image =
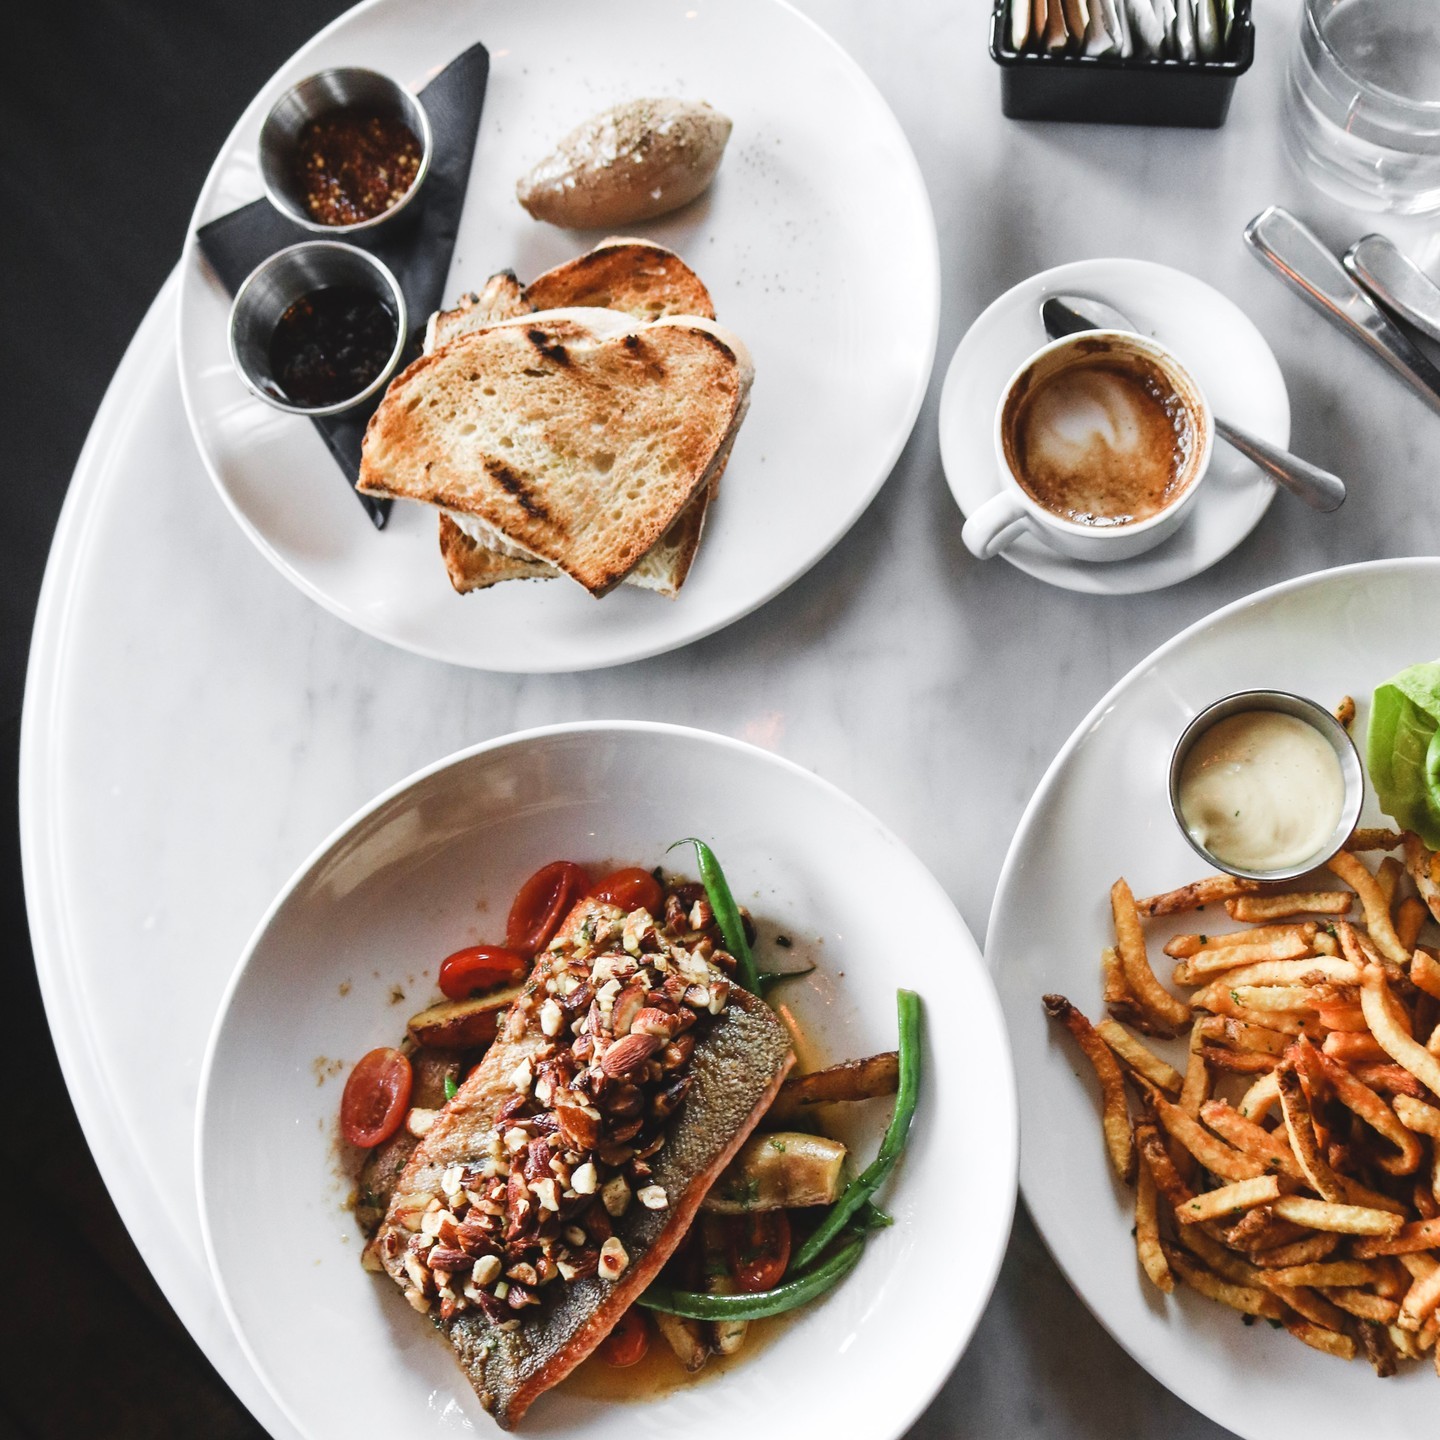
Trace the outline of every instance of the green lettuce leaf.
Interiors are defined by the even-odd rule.
[[[1415,831],[1430,849],[1440,849],[1440,661],[1410,667],[1379,687],[1374,694],[1367,744],[1367,767],[1380,807],[1401,826]]]

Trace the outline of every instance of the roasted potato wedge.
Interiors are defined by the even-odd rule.
[[[703,1201],[703,1209],[712,1213],[739,1214],[772,1209],[831,1204],[838,1198],[843,1187],[841,1171],[847,1151],[842,1143],[822,1136],[782,1131],[753,1136],[741,1149]]]
[[[455,1050],[471,1049],[487,1045],[494,1040],[500,1020],[508,1007],[521,993],[523,986],[514,986],[465,1000],[441,1002],[411,1017],[407,1026],[410,1037],[419,1046]]]

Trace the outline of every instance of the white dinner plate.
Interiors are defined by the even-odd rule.
[[[1433,1440],[1437,1381],[1429,1357],[1381,1383],[1363,1359],[1345,1365],[1189,1291],[1162,1298],[1140,1275],[1133,1250],[1133,1195],[1114,1179],[1102,1144],[1094,1084],[1070,1043],[1042,1013],[1041,995],[1059,991],[1092,1016],[1100,1011],[1099,955],[1113,940],[1107,893],[1122,874],[1138,894],[1164,891],[1205,872],[1173,820],[1166,797],[1169,752],[1187,723],[1202,707],[1228,693],[1249,688],[1280,688],[1332,705],[1350,693],[1360,708],[1354,732],[1363,737],[1373,687],[1409,664],[1433,659],[1440,650],[1440,559],[1370,562],[1294,580],[1230,605],[1162,646],[1107,694],[1077,729],[1047,773],[1023,818],[1001,874],[986,948],[1009,1024],[1021,1084],[1022,1194],[1046,1242],[1077,1292],[1133,1357],[1186,1402],[1247,1440],[1351,1440],[1360,1435],[1396,1440]],[[1372,800],[1360,823],[1381,823]],[[1194,928],[1190,915],[1173,922],[1176,930]]]
[[[899,124],[863,71],[818,28],[779,0],[630,0],[619,6],[584,0],[374,0],[337,21],[288,63],[249,107],[224,146],[196,205],[197,226],[262,194],[254,150],[260,122],[278,94],[298,78],[328,65],[369,64],[416,88],[464,48],[483,40],[492,60],[474,165],[447,288],[452,297],[511,267],[525,280],[593,245],[601,233],[568,231],[531,220],[514,199],[515,179],[586,115],[622,100],[655,93],[706,99],[732,118],[735,128],[717,179],[705,196],[671,216],[629,228],[676,249],[706,281],[720,320],[747,341],[757,367],[752,401],[688,582],[674,602],[626,586],[598,602],[572,581],[509,583],[462,598],[451,589],[438,554],[434,511],[398,502],[383,533],[374,529],[308,420],[281,414],[250,395],[232,369],[225,344],[229,297],[203,261],[192,233],[184,256],[179,328],[181,381],[196,442],[225,503],[263,553],[306,594],[363,631],[412,651],[477,668],[524,672],[578,671],[658,654],[697,639],[754,610],[805,572],[845,534],[884,482],[909,434],[931,375],[939,312],[938,247],[925,184]]]
[[[762,933],[795,937],[786,964],[813,958],[818,970],[775,991],[823,1058],[838,1059],[894,1048],[896,986],[914,988],[926,1001],[926,1050],[920,1101],[904,1160],[882,1197],[896,1224],[874,1236],[856,1272],[735,1368],[650,1402],[595,1401],[560,1389],[540,1399],[523,1424],[527,1432],[608,1440],[732,1440],[737,1435],[809,1435],[894,1440],[932,1398],[967,1344],[996,1278],[1012,1216],[1017,1141],[1013,1077],[1000,1009],[976,946],[951,902],[922,865],[872,816],[810,772],[740,742],[676,726],[599,722],[527,732],[467,750],[401,783],[344,825],[299,872],[261,923],[232,982],[207,1054],[197,1125],[200,1205],[208,1255],[227,1310],[251,1360],[298,1429],[313,1440],[371,1435],[437,1435],[492,1428],[446,1346],[387,1279],[361,1270],[359,1233],[345,1202],[353,1181],[339,1166],[335,1119],[345,1073],[371,1047],[398,1042],[408,1015],[432,999],[438,959],[465,944],[499,937],[511,896],[528,873],[554,858],[680,867],[665,847],[691,833],[708,837]],[[842,1136],[868,1164],[890,1108],[857,1105]]]
[[[1289,444],[1290,408],[1285,381],[1270,347],[1252,321],[1226,296],[1192,275],[1159,264],[1133,259],[1093,259],[1062,265],[1028,278],[996,299],[963,336],[947,370],[939,412],[941,454],[947,480],[960,509],[968,516],[1001,489],[994,439],[996,409],[1006,383],[1027,357],[1048,343],[1039,312],[1045,298],[1075,293],[1108,302],[1126,314],[1139,331],[1169,345],[1196,377],[1216,413],[1281,448]],[[1274,496],[1274,484],[1235,450],[1217,441],[1203,486],[1188,518],[1175,535],[1144,554],[1122,561],[1086,562],[1064,557],[1029,535],[1002,551],[1003,558],[1027,573],[1059,587],[1091,594],[1132,594],[1173,585],[1198,574],[1229,554],[1257,525]]]

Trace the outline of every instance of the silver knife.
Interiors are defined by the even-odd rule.
[[[1382,359],[1436,409],[1440,411],[1440,368],[1436,367],[1382,311],[1318,237],[1286,209],[1272,206],[1255,218],[1245,229],[1245,239],[1255,252],[1311,304]]]
[[[1433,340],[1440,342],[1440,287],[1384,235],[1372,234],[1356,242],[1342,259],[1346,270],[1383,306]]]

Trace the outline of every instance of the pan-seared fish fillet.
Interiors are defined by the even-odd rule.
[[[582,900],[541,958],[488,1053],[438,1117],[404,1170],[375,1240],[375,1253],[412,1305],[436,1319],[483,1404],[504,1428],[514,1427],[537,1396],[560,1381],[594,1349],[661,1269],[689,1227],[707,1191],[770,1105],[794,1058],[787,1030],[763,1001],[732,985],[706,940],[678,935],[640,909],[628,915],[602,902]]]

